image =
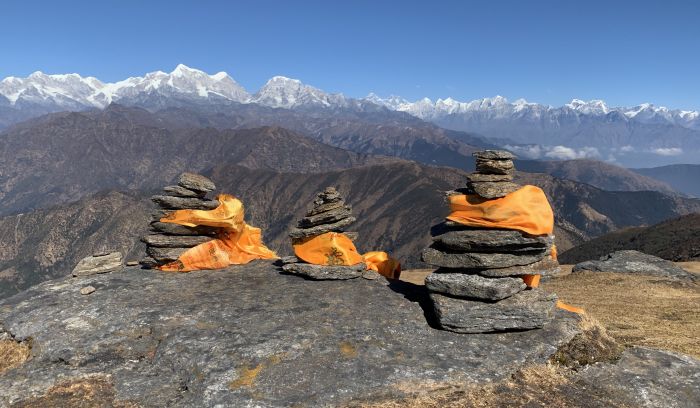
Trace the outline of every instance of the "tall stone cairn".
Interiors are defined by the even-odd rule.
[[[305,216],[299,220],[296,227],[289,234],[293,244],[299,243],[307,239],[329,232],[341,232],[354,241],[357,237],[357,233],[351,232],[345,232],[346,227],[356,221],[350,206],[346,205],[340,193],[333,187],[328,187],[323,191],[317,194],[312,206],[307,212]],[[315,265],[306,263],[295,256],[282,258],[284,271],[311,279],[320,280],[336,280],[351,279],[363,276],[367,267],[364,262],[349,266],[343,265],[333,265],[333,259],[329,260],[330,265]]]
[[[219,205],[219,201],[207,199],[206,195],[216,188],[215,184],[206,177],[191,173],[184,173],[179,177],[177,185],[165,186],[162,194],[152,196],[151,200],[159,207],[152,213],[152,220],[150,224],[151,233],[141,239],[146,245],[146,256],[140,261],[141,265],[147,268],[151,268],[177,260],[181,254],[188,249],[213,239],[218,231],[217,228],[204,226],[192,227],[181,226],[177,224],[160,222],[161,219],[174,210],[187,209],[210,210],[214,209]]]
[[[548,275],[558,271],[559,264],[551,255],[553,236],[533,236],[516,230],[467,227],[451,221],[446,221],[433,227],[431,231],[433,243],[421,253],[423,261],[439,268],[425,280],[439,325],[444,329],[461,333],[479,333],[540,328],[552,319],[557,297],[553,294],[547,293],[540,289],[527,287],[522,277],[526,275]],[[468,175],[467,189],[454,192],[476,194],[486,199],[497,199],[517,190],[521,187],[512,182],[514,173],[513,155],[506,151],[487,150],[475,153],[477,171]]]

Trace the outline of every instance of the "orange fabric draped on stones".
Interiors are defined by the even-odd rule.
[[[274,259],[278,256],[263,244],[260,229],[247,225],[244,220],[244,207],[241,201],[228,194],[221,194],[216,198],[220,203],[218,207],[210,211],[202,210],[177,210],[162,218],[160,222],[173,223],[189,227],[206,226],[220,228],[220,233],[211,241],[196,246],[187,250],[175,261],[158,267],[161,271],[184,272],[206,269],[217,269],[226,267],[233,264],[244,264],[256,259]]]
[[[398,279],[401,271],[400,264],[396,259],[392,258],[385,252],[377,251],[369,252],[363,255],[359,254],[352,240],[343,233],[335,232],[329,232],[300,240],[299,240],[292,245],[296,256],[300,259],[310,264],[321,265],[354,265],[364,261],[367,265],[368,270],[373,270],[389,278]]]
[[[447,219],[467,226],[493,228],[511,229],[518,230],[533,235],[551,234],[553,232],[554,218],[553,212],[543,191],[538,187],[526,185],[516,191],[498,199],[485,199],[476,195],[454,195],[449,197],[451,212]]]

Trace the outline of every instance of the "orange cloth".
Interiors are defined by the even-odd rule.
[[[551,254],[552,259],[556,261],[557,259],[557,250],[556,245],[553,244],[551,248]]]
[[[337,232],[328,232],[323,234],[303,239],[298,241],[293,244],[295,255],[300,259],[308,263],[318,265],[354,265],[364,261],[367,265],[367,269],[376,271],[384,276],[394,279],[398,279],[401,271],[399,262],[384,252],[375,251],[360,255],[357,250],[353,242],[345,234]]]
[[[527,286],[532,288],[536,288],[539,286],[541,275],[537,274],[533,274],[529,275],[523,275],[522,278],[524,282]]]
[[[543,191],[538,187],[527,185],[518,190],[503,197],[489,200],[475,195],[455,195],[449,197],[450,207],[452,212],[446,219],[468,226],[492,228],[515,229],[533,235],[551,234],[553,232],[554,218],[553,212]]]
[[[220,228],[221,232],[211,241],[196,246],[186,251],[176,261],[157,267],[163,271],[186,272],[194,270],[223,268],[233,264],[244,264],[256,259],[273,259],[278,257],[262,243],[261,230],[246,224],[244,220],[244,207],[241,201],[228,194],[221,194],[217,198],[220,204],[216,209],[208,211],[202,210],[176,210],[159,221],[192,227],[197,226],[207,226]]]
[[[567,311],[579,314],[585,314],[585,313],[584,309],[572,306],[565,303],[559,300],[558,300],[556,304],[556,307]]]

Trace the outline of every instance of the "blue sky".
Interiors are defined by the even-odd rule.
[[[157,70],[171,71],[179,62],[212,73],[224,70],[250,91],[255,91],[272,75],[286,75],[328,91],[359,97],[373,91],[383,96],[397,94],[412,100],[425,96],[434,98],[451,96],[462,101],[500,94],[512,100],[523,97],[531,101],[559,105],[573,99],[605,99],[610,105],[634,105],[645,101],[676,108],[700,109],[700,2],[696,1],[430,1],[184,1],[4,1],[0,8],[0,76],[25,76],[38,69],[49,74],[74,72],[113,81]]]

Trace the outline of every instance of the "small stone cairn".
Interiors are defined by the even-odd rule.
[[[313,203],[313,207],[307,212],[305,217],[299,220],[297,226],[289,234],[293,244],[300,242],[308,238],[320,235],[329,232],[342,232],[352,240],[357,239],[357,232],[344,232],[346,227],[356,221],[350,206],[346,205],[342,197],[334,187],[327,187],[323,192],[319,193]],[[329,259],[329,265],[316,265],[307,263],[294,256],[282,258],[282,269],[286,272],[317,280],[341,280],[358,278],[367,274],[365,262],[350,266],[335,264],[333,259]]]
[[[447,330],[462,333],[479,333],[540,328],[552,319],[557,295],[547,293],[540,289],[527,287],[522,277],[526,275],[547,275],[558,271],[558,262],[550,256],[554,236],[532,236],[516,230],[479,228],[471,228],[448,220],[432,228],[433,244],[422,252],[423,261],[439,268],[428,276],[425,283],[440,326]],[[475,194],[487,199],[497,199],[517,190],[521,187],[512,182],[514,172],[513,155],[506,151],[487,150],[475,153],[477,171],[468,176],[467,189],[453,192]]]
[[[191,173],[183,173],[179,178],[177,185],[167,186],[163,188],[163,194],[151,196],[151,200],[160,207],[152,213],[151,234],[145,236],[141,239],[146,245],[146,257],[139,262],[146,268],[151,268],[177,260],[181,254],[188,249],[213,239],[219,229],[212,227],[200,226],[192,228],[171,223],[160,222],[161,219],[173,210],[188,209],[211,210],[217,208],[220,202],[206,198],[207,193],[212,191],[216,188],[214,183],[206,177]]]

